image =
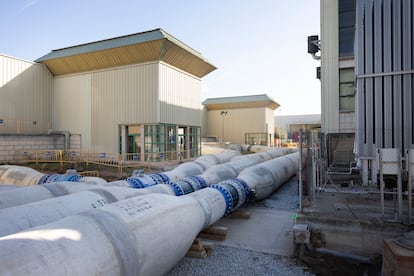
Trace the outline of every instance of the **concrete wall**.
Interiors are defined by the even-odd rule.
[[[323,247],[343,252],[348,252],[364,256],[370,256],[377,255],[382,253],[382,240],[386,239],[399,237],[408,231],[408,226],[394,223],[378,223],[336,218],[331,218],[311,216],[299,216],[297,222],[300,223],[306,224],[310,227],[311,231],[320,231],[324,243]]]
[[[27,155],[35,151],[44,150],[64,150],[64,135],[0,135],[0,162],[13,162],[26,160],[28,159]],[[81,140],[80,135],[70,135],[70,149],[78,151],[81,149]]]

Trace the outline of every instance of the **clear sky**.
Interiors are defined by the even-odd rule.
[[[319,0],[293,0],[289,1],[273,0],[134,0],[2,0],[0,7],[0,53],[28,60],[34,60],[48,53],[52,50],[84,43],[161,28],[196,50],[218,68],[203,79],[203,100],[209,98],[246,95],[267,94],[280,104],[280,108],[275,111],[275,115],[312,114],[320,113],[320,82],[316,78],[316,68],[320,64],[307,53],[307,35],[319,34]]]

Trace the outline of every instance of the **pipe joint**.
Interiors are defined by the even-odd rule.
[[[225,215],[227,215],[234,210],[240,208],[250,197],[250,190],[246,182],[240,179],[232,179],[223,181],[218,184],[213,185],[209,186],[220,191],[225,199],[226,203],[226,210]]]
[[[188,176],[183,179],[179,181],[173,182],[175,181],[167,181],[166,184],[171,185],[176,195],[179,196],[191,193],[195,191],[200,190],[208,186],[207,185],[206,181],[201,177],[197,176]]]
[[[184,178],[183,177],[183,181],[189,182],[193,187],[194,189],[194,191],[202,189],[207,187],[207,183],[206,183],[205,179],[199,176],[188,176]]]
[[[126,179],[126,180],[132,188],[144,188],[152,186],[158,184],[167,182],[170,179],[165,174],[159,173],[153,173],[149,174],[140,176],[139,175],[130,177]]]
[[[49,174],[42,176],[38,182],[38,184],[44,184],[54,182],[68,181],[71,182],[77,182],[83,178],[81,175],[77,174]]]

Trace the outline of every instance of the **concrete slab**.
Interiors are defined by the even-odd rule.
[[[284,256],[292,256],[293,252],[293,240],[292,229],[294,221],[293,220],[293,212],[262,208],[258,207],[246,207],[241,210],[249,212],[251,215],[249,219],[229,218],[230,217],[223,218],[214,225],[229,227],[225,241],[214,241],[215,244],[233,247],[255,251],[257,252],[268,253]]]

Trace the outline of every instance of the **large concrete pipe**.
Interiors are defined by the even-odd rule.
[[[70,171],[65,174],[45,174],[38,172],[38,171],[28,167],[13,165],[2,165],[0,168],[0,184],[12,184],[22,186],[30,186],[54,182],[69,181],[79,181],[83,177],[75,172]]]
[[[168,271],[184,256],[199,231],[215,222],[224,215],[239,207],[246,201],[251,189],[255,190],[257,200],[268,195],[296,172],[300,153],[296,153],[274,159],[244,170],[237,179],[228,180],[205,189],[180,197],[158,194],[151,194],[132,198],[107,205],[103,207],[22,232],[0,238],[0,268],[2,273],[13,275],[73,274],[76,275],[103,274],[114,275],[163,275]]]
[[[107,187],[100,186],[88,191],[79,192],[58,197],[29,203],[0,210],[0,237],[21,231],[25,229],[30,228],[51,222],[65,217],[83,212],[95,208],[99,208],[105,205],[124,199],[136,196],[149,194],[154,192],[175,195],[174,191],[167,185],[159,185],[146,189],[137,189],[122,187],[111,186]]]
[[[179,195],[186,194],[200,189],[227,179],[236,178],[240,172],[247,168],[255,165],[289,153],[292,150],[278,149],[274,149],[267,152],[261,152],[253,154],[243,155],[234,157],[231,161],[226,163],[215,165],[210,167],[201,174],[196,176],[191,176],[185,177],[181,180],[177,181],[171,181],[165,182],[173,186],[177,185],[184,188],[181,194],[176,194]]]
[[[248,187],[254,194],[256,200],[261,200],[268,197],[290,178],[297,173],[300,160],[300,152],[297,152],[277,158],[262,163],[245,169],[238,175],[237,179],[247,183]]]
[[[230,201],[233,206],[239,205],[238,200],[244,200],[247,186],[234,188],[241,192],[234,199],[226,187],[219,188],[207,188],[185,196],[179,197],[160,194],[153,194],[135,197],[107,205],[101,208],[89,211],[19,233],[0,238],[0,273],[8,275],[104,275],[163,275],[167,272],[185,255],[195,238],[202,229],[210,225],[222,217],[229,208]]]
[[[41,200],[48,199],[73,193],[97,188],[98,185],[92,183],[80,182],[56,182],[46,184],[27,187],[23,187],[19,188],[18,192],[14,189],[5,190],[0,192],[0,209],[7,208]]]
[[[59,219],[95,208],[101,207],[110,203],[127,198],[155,193],[174,195],[178,196],[190,193],[201,188],[194,189],[194,184],[191,189],[188,189],[188,183],[160,184],[141,189],[134,189],[127,187],[121,187],[106,185],[91,185],[85,184],[84,188],[82,183],[68,183],[73,186],[65,187],[64,193],[69,193],[63,196],[61,190],[58,197],[41,200],[3,209],[0,209],[0,236],[3,236],[21,231],[25,229],[48,223]],[[53,186],[55,190],[59,183],[49,183],[38,187],[48,187]],[[28,187],[27,190],[34,190],[35,187]],[[48,192],[45,196],[51,196]]]
[[[12,184],[16,185],[25,186],[38,185],[39,180],[45,175],[33,169],[28,167],[20,166],[2,165],[0,168],[0,184]]]
[[[229,161],[236,156],[240,155],[241,153],[237,151],[231,150],[226,150],[221,153],[201,156],[195,160],[181,164],[175,168],[173,170],[161,173],[139,174],[134,175],[126,180],[122,180],[111,182],[111,185],[125,186],[129,186],[135,188],[143,188],[154,185],[167,182],[168,181],[176,181],[181,179],[187,176],[197,175],[202,173],[208,168],[214,165],[224,163]]]
[[[19,186],[10,184],[11,185],[5,184],[0,184],[0,192],[6,190],[17,188],[21,187],[23,186]]]
[[[123,199],[127,196],[133,196],[144,195],[150,193],[161,193],[180,196],[186,194],[202,189],[211,184],[235,177],[244,169],[286,153],[286,151],[280,150],[272,151],[240,156],[227,163],[212,166],[199,176],[189,176],[180,181],[172,182],[171,181],[164,184],[155,185],[142,189],[135,189],[105,185],[106,186],[93,187],[93,191],[89,191],[79,192],[78,188],[76,189],[77,193],[39,201],[6,209],[0,210],[0,220],[2,223],[0,226],[0,236],[2,236],[20,231],[25,229],[43,224],[71,215],[108,204],[117,200]],[[50,184],[47,184],[42,187],[57,187]],[[80,182],[75,184],[77,187],[81,186]],[[84,188],[90,190],[90,185]],[[51,196],[48,192],[46,196]],[[66,190],[65,193],[71,192]]]

